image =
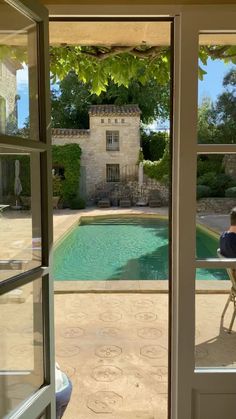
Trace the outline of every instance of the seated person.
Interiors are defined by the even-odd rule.
[[[220,237],[220,251],[223,256],[229,258],[236,258],[236,207],[235,207],[231,210],[230,215],[230,226],[228,230],[223,232]]]
[[[65,373],[61,371],[59,366],[56,362],[55,369],[55,376],[56,398],[56,419],[61,419],[66,409],[70,399],[72,390],[72,385],[70,380]]]

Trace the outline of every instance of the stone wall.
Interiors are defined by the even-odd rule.
[[[0,114],[0,123],[1,131],[4,131],[5,127],[3,127],[4,121],[9,122],[9,117],[11,116],[16,117],[15,105],[16,93],[17,93],[16,84],[16,69],[10,61],[6,60],[3,62],[0,61],[0,96],[5,102],[6,115]],[[1,111],[3,113],[3,107]]]
[[[202,198],[197,201],[197,212],[205,213],[220,214],[229,214],[230,210],[235,206],[236,206],[236,199],[234,198]]]
[[[85,168],[84,173],[85,179],[80,180],[85,182],[86,195],[89,197],[95,193],[96,186],[106,181],[106,164],[120,164],[120,174],[126,166],[133,167],[137,164],[140,146],[140,116],[125,116],[121,117],[106,117],[90,116],[90,130],[84,130],[54,129],[52,132],[52,144],[62,145],[70,143],[76,143],[80,145],[82,151],[81,160],[81,166]],[[106,151],[106,131],[119,131],[119,151]]]
[[[136,205],[136,203],[140,200],[147,204],[148,204],[150,198],[154,198],[154,191],[158,191],[158,195],[160,196],[160,206],[168,206],[169,191],[167,187],[161,184],[155,180],[149,178],[145,178],[144,184],[140,188],[138,181],[131,181],[116,183],[107,184],[108,188],[106,190],[106,195],[110,200],[112,205],[117,206],[119,205],[119,200],[122,198],[130,198],[132,205]],[[100,198],[104,196],[104,187],[100,189],[98,187],[93,195],[91,195],[89,201],[88,199],[88,204],[96,204]]]

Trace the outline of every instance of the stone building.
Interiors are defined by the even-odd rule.
[[[89,113],[90,121],[90,127],[88,130],[72,129],[52,129],[52,144],[61,145],[72,143],[76,143],[80,145],[82,151],[81,162],[80,192],[84,197],[88,199],[94,195],[96,188],[102,185],[106,186],[131,178],[137,178],[138,174],[138,168],[137,164],[138,160],[140,145],[140,110],[138,105],[124,105],[120,106],[112,105],[95,105],[90,107]]]
[[[21,68],[21,64],[14,61],[10,59],[4,59],[4,61],[0,61],[0,133],[7,133],[13,128],[17,128],[17,112],[16,107],[17,93],[16,74],[17,70]]]

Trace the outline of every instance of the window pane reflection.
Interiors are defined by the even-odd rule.
[[[3,417],[13,409],[27,397],[36,391],[43,383],[43,332],[42,309],[42,278],[28,284],[15,289],[10,292],[5,294],[0,297],[0,331],[1,335],[0,356],[0,417]]]
[[[0,281],[8,278],[20,273],[41,265],[41,226],[40,203],[40,186],[38,173],[40,173],[39,156],[32,154],[24,154],[10,153],[9,150],[1,148],[0,151],[0,256]]]
[[[236,206],[236,154],[199,154],[197,160],[197,183],[196,187],[197,209],[197,213],[196,222],[197,226],[196,233],[196,256],[201,259],[214,258],[218,257],[217,253],[220,243],[219,239],[223,231],[228,231],[231,223],[230,218],[231,209]],[[236,245],[235,247],[235,258],[236,256]]]
[[[0,133],[10,135],[15,135],[27,138],[38,139],[38,85],[37,62],[37,27],[36,23],[13,8],[4,2],[0,1],[0,24],[1,28],[0,35]]]
[[[221,273],[223,279],[219,280],[215,279],[212,280],[213,274],[212,269],[206,269],[205,281],[196,281],[196,315],[195,338],[195,363],[196,367],[223,368],[236,368],[236,322],[233,322],[231,334],[229,332],[230,325],[235,308],[235,299],[230,297],[233,284],[228,275],[225,269],[218,269]]]
[[[236,144],[236,72],[235,57],[236,33],[224,33],[210,34],[204,33],[199,36],[199,63],[198,104],[198,144]]]

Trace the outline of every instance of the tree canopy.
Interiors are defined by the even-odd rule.
[[[90,84],[91,92],[99,95],[103,90],[105,92],[110,79],[119,86],[124,85],[126,88],[134,79],[144,85],[151,79],[157,80],[159,84],[164,84],[168,82],[170,77],[170,65],[171,55],[169,46],[150,46],[145,44],[134,46],[95,46],[79,46],[70,45],[50,46],[50,63],[51,75],[54,83],[58,79],[63,80],[72,69],[76,73],[80,81]],[[221,59],[226,63],[231,62],[236,65],[236,46],[224,45],[201,45],[199,49],[199,57],[200,61],[203,65],[207,65],[207,59],[211,58],[212,60]],[[0,60],[8,58],[19,63],[27,62],[27,51],[25,47],[16,46],[0,45]],[[202,79],[206,71],[199,65],[199,78]]]
[[[199,108],[198,119],[198,139],[199,143],[214,143],[218,144],[223,143],[229,144],[232,143],[236,143],[236,69],[232,68],[225,76],[223,82],[224,91],[219,95],[215,104],[214,104],[208,99],[203,100],[201,107]]]
[[[65,78],[68,73],[72,70],[76,73],[80,81],[90,84],[91,92],[100,95],[102,91],[106,91],[108,85],[110,80],[119,86],[127,87],[134,80],[145,86],[150,79],[157,80],[159,84],[165,84],[169,81],[170,71],[170,49],[162,47],[136,46],[138,47],[122,46],[113,46],[109,47],[93,46],[71,46],[67,45],[58,47],[50,46],[50,67],[54,80]]]
[[[52,123],[53,127],[73,128],[89,128],[88,113],[88,109],[91,104],[114,104],[118,105],[129,104],[138,104],[141,110],[141,119],[144,124],[147,124],[158,118],[165,119],[169,117],[169,84],[160,84],[154,79],[149,79],[144,86],[138,80],[132,80],[127,88],[123,85],[119,86],[112,80],[109,80],[105,92],[101,92],[99,96],[95,94],[91,93],[91,84],[80,81],[77,75],[74,71],[70,71],[59,83],[59,90],[55,88],[52,91]]]
[[[151,79],[158,81],[159,84],[166,84],[170,78],[170,65],[171,55],[169,47],[153,46],[144,45],[138,46],[78,46],[65,45],[63,46],[50,46],[50,53],[51,70],[54,80],[63,79],[72,68],[81,81],[85,83],[90,83],[91,87],[91,92],[99,95],[103,90],[105,92],[110,79],[119,86],[123,86],[127,87],[134,79],[144,85]],[[236,46],[222,45],[201,45],[199,49],[199,58],[202,65],[206,65],[208,57],[214,60],[221,59],[226,63],[231,62],[236,64]],[[199,78],[202,80],[206,71],[199,65]]]

